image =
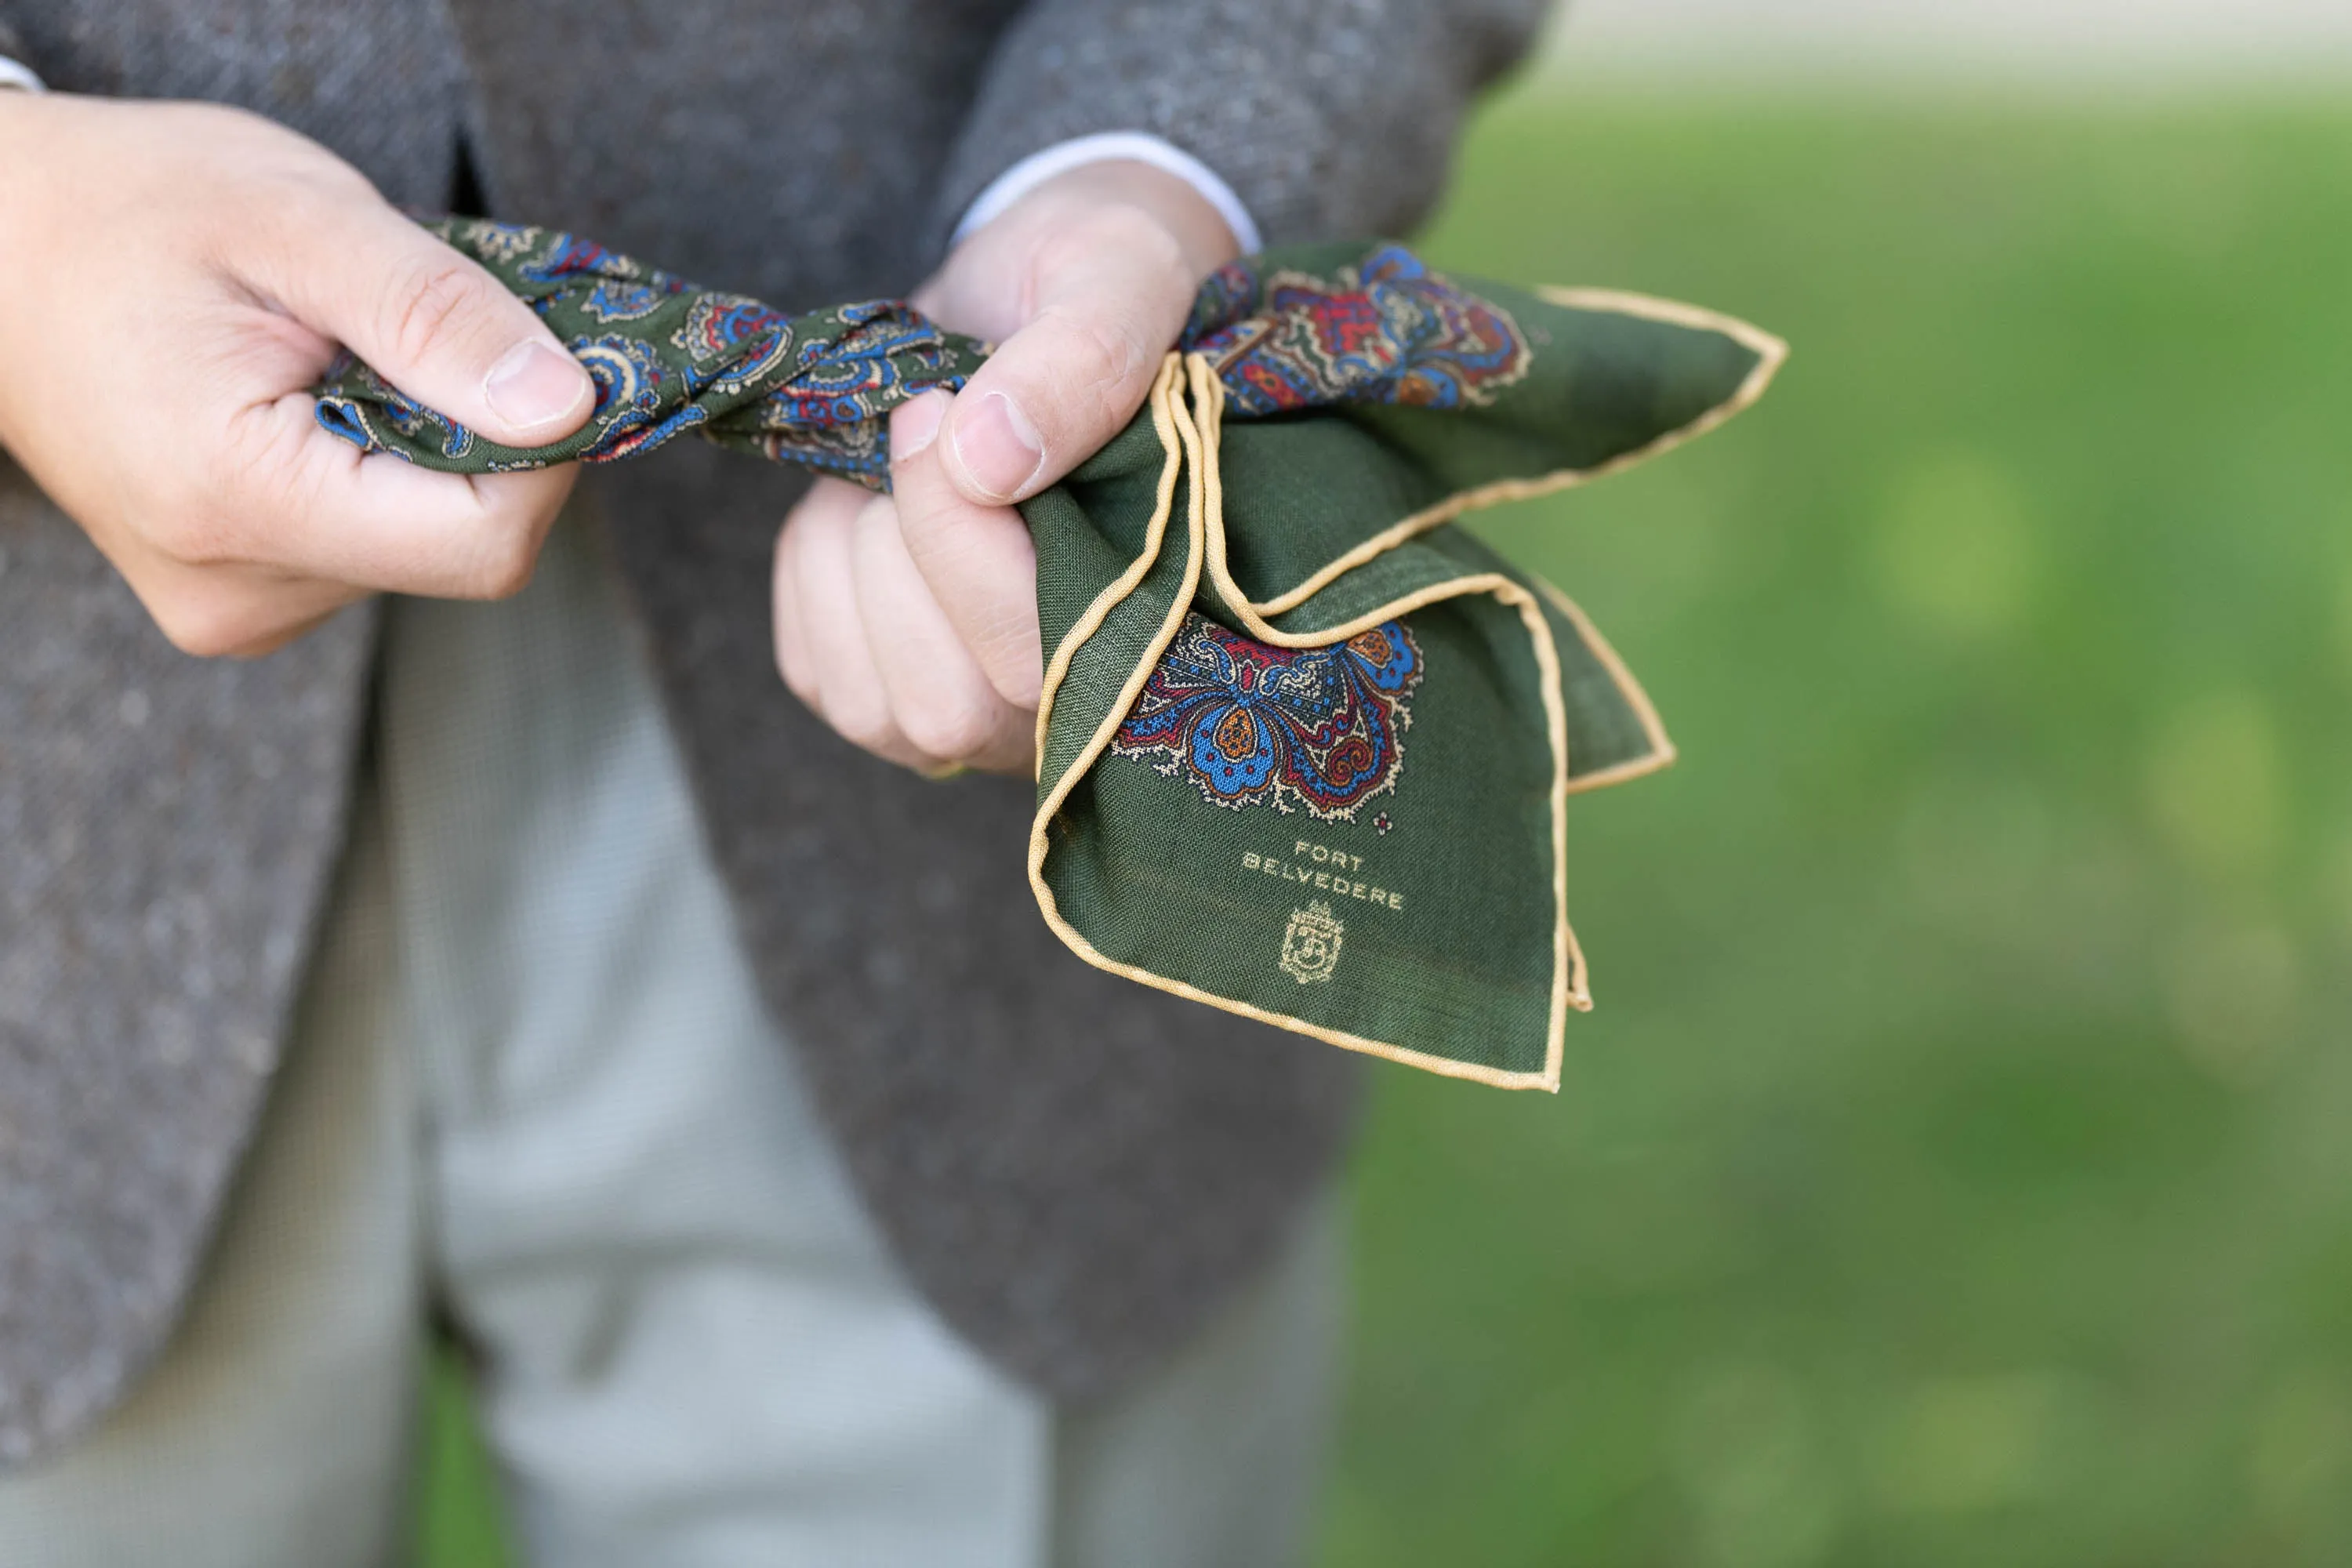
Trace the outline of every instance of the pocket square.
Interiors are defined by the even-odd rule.
[[[1440,274],[1394,243],[1297,247],[1234,262],[1210,277],[1138,416],[1097,454],[1020,508],[1034,537],[1045,657],[1028,874],[1043,917],[1080,958],[1130,979],[1353,1049],[1500,1087],[1558,1089],[1569,1016],[1591,1005],[1584,959],[1568,918],[1567,807],[1571,795],[1659,769],[1675,756],[1658,716],[1621,659],[1571,601],[1455,525],[1465,512],[1598,479],[1705,433],[1759,398],[1786,355],[1778,338],[1696,307],[1608,290],[1524,289]],[[541,448],[501,447],[404,397],[362,363],[341,360],[318,390],[320,423],[366,450],[467,474],[637,457],[682,434],[886,489],[888,411],[928,389],[960,389],[989,351],[887,300],[792,316],[740,296],[703,289],[558,230],[453,219],[433,228],[531,303],[596,381],[596,412],[575,436]]]

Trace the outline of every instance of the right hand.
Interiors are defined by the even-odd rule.
[[[541,446],[580,428],[593,408],[593,383],[538,318],[487,273],[391,207],[359,173],[309,140],[244,111],[197,104],[131,103],[0,90],[0,251],[9,273],[0,294],[0,443],[116,565],[172,642],[198,656],[262,654],[300,635],[346,604],[380,590],[451,598],[498,598],[520,589],[576,471],[572,467],[477,478],[432,473],[387,457],[366,458],[318,426],[309,389],[344,344],[409,396],[505,445]]]

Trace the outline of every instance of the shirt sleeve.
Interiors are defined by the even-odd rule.
[[[21,59],[22,48],[19,40],[5,20],[0,20],[0,89],[18,89],[37,92],[46,91],[46,83]]]
[[[1055,145],[1112,132],[1154,136],[1216,174],[1272,243],[1402,232],[1427,211],[1440,190],[1463,111],[1476,92],[1527,52],[1549,8],[1548,0],[1030,0],[1001,36],[946,172],[936,225],[943,238],[997,177]]]
[[[1197,158],[1154,134],[1130,130],[1095,132],[1064,141],[1024,157],[999,174],[970,202],[949,238],[950,247],[1000,215],[1037,186],[1064,173],[1094,163],[1117,160],[1143,163],[1184,180],[1220,215],[1244,255],[1263,249],[1264,240],[1258,224],[1230,184]]]

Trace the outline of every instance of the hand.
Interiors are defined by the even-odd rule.
[[[964,766],[1031,773],[1042,667],[1033,543],[1013,503],[1046,489],[1114,437],[1139,409],[1164,355],[1179,336],[1201,279],[1236,253],[1235,238],[1212,206],[1182,180],[1147,164],[1110,161],[1080,167],[1038,187],[960,246],[913,301],[946,326],[1003,344],[961,395],[929,394],[898,408],[890,424],[893,495],[877,498],[845,481],[821,479],[788,517],[778,543],[774,577],[774,626],[779,665],[793,691],[844,736],[878,756],[929,773]]]
[[[572,480],[572,468],[478,479],[436,474],[361,453],[318,426],[308,390],[343,343],[406,393],[501,443],[540,445],[578,429],[593,407],[593,383],[537,318],[488,275],[391,208],[360,174],[301,136],[236,110],[0,92],[0,246],[13,274],[0,309],[0,442],[111,560],[173,643],[195,655],[257,654],[287,642],[346,604],[379,589],[458,598],[497,597],[519,589]]]

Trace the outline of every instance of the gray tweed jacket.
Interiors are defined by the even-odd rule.
[[[1274,240],[1397,231],[1433,199],[1465,100],[1525,47],[1541,0],[0,0],[0,45],[64,91],[237,102],[300,129],[354,163],[401,205],[446,206],[464,141],[496,215],[572,227],[698,279],[796,308],[907,289],[934,263],[953,215],[1013,160],[1076,133],[1142,128],[1190,150],[1230,180]],[[1349,1058],[1097,973],[1061,951],[1034,910],[1021,868],[1028,790],[999,780],[927,784],[853,752],[796,707],[771,668],[765,587],[773,533],[796,483],[757,464],[686,445],[582,487],[612,531],[749,949],[868,1205],[912,1279],[974,1345],[1054,1397],[1097,1395],[1171,1348],[1265,1258],[1342,1146],[1356,1082]],[[205,663],[176,655],[77,529],[0,456],[0,1462],[23,1459],[83,1431],[120,1398],[169,1333],[267,1089],[343,832],[373,658],[373,616],[362,610],[259,663]]]

